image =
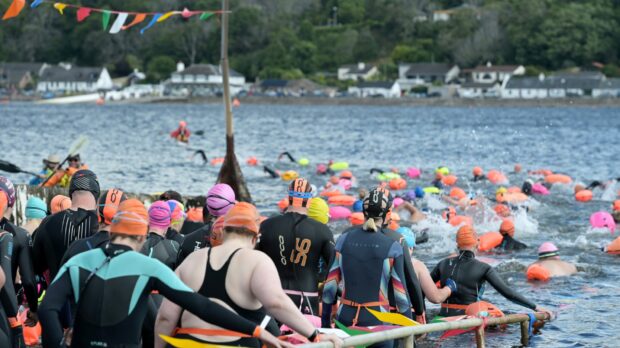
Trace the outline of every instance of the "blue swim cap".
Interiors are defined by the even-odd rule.
[[[44,201],[37,197],[32,196],[28,200],[26,206],[25,215],[27,219],[44,219],[47,215],[47,206]]]
[[[400,227],[395,231],[397,232],[403,236],[409,248],[415,248],[416,244],[416,239],[415,234],[410,228],[406,227]]]
[[[363,210],[363,202],[362,200],[358,200],[356,201],[355,201],[352,207],[354,213],[355,212],[362,212]]]
[[[418,186],[418,187],[415,188],[415,194],[417,198],[423,198],[425,196],[425,192],[423,188]]]

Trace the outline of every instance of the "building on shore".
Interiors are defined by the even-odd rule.
[[[92,93],[110,90],[114,87],[113,82],[108,71],[105,67],[101,68],[93,67],[75,67],[69,64],[60,64],[57,66],[50,66],[44,69],[38,81],[36,90],[40,93],[46,93],[50,92],[54,93],[69,94]]]
[[[525,67],[521,65],[493,65],[488,61],[487,64],[478,66],[472,69],[466,69],[462,70],[462,77],[465,82],[486,83],[488,84],[493,83],[501,83],[513,76],[521,76],[525,74]]]
[[[398,67],[399,73],[398,83],[403,91],[408,91],[412,88],[417,86],[424,85],[428,86],[433,85],[442,85],[449,84],[457,79],[461,69],[456,65],[441,63],[400,63]]]
[[[324,86],[307,79],[290,80],[274,79],[265,79],[258,82],[252,86],[251,91],[252,95],[261,95],[283,97],[333,97],[336,95],[337,89],[335,88]]]
[[[377,66],[369,64],[362,62],[357,63],[359,64],[347,65],[341,66],[338,70],[337,74],[338,76],[338,80],[343,81],[349,80],[356,81],[365,81],[370,79],[376,76],[379,72]]]
[[[355,86],[348,87],[348,94],[352,96],[363,98],[371,97],[384,98],[400,98],[402,94],[401,87],[397,81],[365,81],[359,83]]]
[[[177,71],[171,74],[171,78],[164,82],[167,91],[174,94],[203,97],[208,96],[220,96],[223,92],[223,79],[221,66],[209,64],[194,64],[186,68],[182,62],[177,63]],[[234,70],[229,69],[229,82],[231,95],[236,95],[240,92],[245,89],[246,80],[244,76]]]
[[[22,63],[0,62],[0,88],[13,92],[21,90],[33,90],[36,86],[36,81],[43,72],[45,68],[49,67],[49,65],[42,63]]]
[[[579,97],[592,97],[596,98],[613,97],[620,97],[620,79],[616,78],[607,78],[602,74],[598,72],[580,72],[576,73],[558,73],[547,77],[543,74],[537,77],[522,77],[518,78],[514,77],[507,80],[502,86],[501,97],[505,99],[537,99],[556,98]]]

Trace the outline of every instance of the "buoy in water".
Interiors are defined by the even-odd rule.
[[[583,202],[588,202],[592,200],[593,196],[593,195],[592,191],[584,189],[576,193],[575,196],[576,201]]]
[[[239,107],[241,104],[238,98],[234,98],[232,102],[232,106],[235,107]]]

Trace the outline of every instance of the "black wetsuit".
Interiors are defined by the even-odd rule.
[[[431,185],[441,190],[442,189],[444,188],[444,184],[443,184],[442,180],[438,179],[440,180],[436,180],[432,181]]]
[[[182,244],[184,237],[185,236],[181,234],[174,229],[169,227],[166,233],[165,238],[169,240],[173,240],[177,242],[179,245]]]
[[[205,225],[204,223],[200,222],[190,221],[186,220],[183,224],[183,225],[180,232],[181,235],[186,236],[191,233],[199,229]]]
[[[195,251],[206,247],[210,245],[209,239],[212,225],[211,223],[207,223],[206,225],[191,233],[185,236],[182,243],[181,242],[179,253],[177,259],[177,264],[181,264],[185,259],[188,255]]]
[[[526,249],[527,247],[528,246],[523,243],[518,241],[508,235],[503,235],[503,239],[501,243],[497,248],[502,249],[505,251],[509,251],[520,250]]]
[[[6,345],[6,347],[19,347],[18,343],[23,339],[19,332],[10,328],[7,318],[16,317],[18,310],[18,306],[17,297],[15,293],[15,287],[13,281],[12,268],[11,263],[14,243],[12,234],[6,231],[0,230],[0,266],[5,274],[5,283],[0,292],[0,302],[2,309],[0,316],[3,320],[0,324],[0,330],[6,335],[8,340],[12,342],[12,345]]]
[[[61,261],[61,265],[64,265],[68,260],[77,255],[84,252],[97,248],[103,248],[109,241],[109,233],[106,231],[100,231],[90,237],[77,240],[72,243],[67,250],[64,255]]]
[[[384,234],[400,244],[403,250],[404,260],[404,274],[409,298],[416,315],[422,315],[425,310],[424,296],[420,284],[413,266],[411,257],[407,243],[404,237],[399,233],[387,228],[381,230]],[[389,299],[393,302],[392,298]],[[392,294],[391,290],[389,294]]]
[[[12,279],[13,283],[15,283],[18,267],[22,287],[28,303],[30,311],[36,312],[38,305],[38,296],[35,275],[32,260],[31,240],[27,231],[22,228],[16,226],[5,219],[0,220],[0,230],[4,230],[11,233],[13,237],[13,250],[11,259]]]
[[[267,314],[263,307],[255,310],[250,310],[242,307],[235,303],[229,296],[225,285],[229,267],[232,260],[235,255],[240,249],[235,250],[228,258],[222,267],[217,271],[212,268],[210,264],[211,248],[208,252],[206,267],[202,285],[197,292],[207,298],[220,300],[230,307],[237,314],[259,325],[262,323]],[[233,342],[221,343],[211,342],[198,339],[188,334],[178,334],[174,337],[181,338],[185,338],[204,343],[211,343],[219,345],[230,346],[252,347],[261,348],[260,342],[254,338],[242,338]],[[270,320],[270,322],[266,329],[276,337],[280,335],[278,327],[274,320]]]
[[[40,275],[49,270],[49,277],[48,282],[54,279],[60,267],[63,256],[70,245],[76,240],[92,236],[98,231],[98,219],[97,212],[84,210],[80,208],[76,211],[72,210],[67,210],[59,212],[45,219],[37,229],[33,236],[33,256],[35,272]]]
[[[447,278],[451,278],[458,284],[458,289],[456,293],[452,293],[445,303],[461,305],[468,305],[482,300],[483,295],[486,282],[490,283],[499,293],[509,300],[517,304],[534,310],[536,305],[517,293],[506,284],[504,282],[496,271],[489,265],[475,259],[475,254],[470,251],[460,251],[459,256],[448,258],[443,260],[431,271],[431,276],[434,282],[440,281],[441,287],[445,286]],[[442,308],[440,312],[440,316],[445,316],[462,315],[464,311],[452,309]]]
[[[167,239],[158,234],[153,232],[149,232],[140,252],[142,254],[151,258],[157,259],[172,270],[176,269],[177,257],[179,250],[179,245],[176,241]],[[150,294],[148,302],[148,310],[144,322],[142,331],[143,343],[142,341],[143,348],[154,347],[154,329],[157,313],[163,301],[163,296],[159,294]]]
[[[522,185],[521,189],[522,193],[529,196],[532,194],[532,190],[533,186],[531,182],[527,181],[525,181]]]
[[[486,176],[484,175],[477,175],[473,177],[473,181],[475,182],[480,181],[486,179]]]
[[[404,280],[404,259],[402,246],[391,238],[379,232],[365,231],[360,227],[356,227],[341,235],[336,244],[336,256],[331,268],[323,290],[323,303],[322,324],[324,328],[329,326],[332,305],[336,300],[339,284],[344,283],[343,297],[337,320],[347,326],[374,326],[383,324],[367,310],[346,302],[351,301],[364,307],[383,312],[390,311],[390,304],[406,317],[412,318],[411,306],[407,294],[406,284]],[[374,347],[392,347],[392,341],[372,346]],[[387,301],[389,297],[393,299],[391,303]]]
[[[321,259],[324,265],[331,265],[334,255],[334,241],[332,232],[327,226],[304,215],[296,213],[287,213],[264,220],[260,228],[261,240],[256,249],[263,251],[272,259],[278,270],[283,289],[300,309],[305,313],[318,315],[318,283],[324,279],[319,274],[327,274],[321,270]]]
[[[63,331],[59,316],[64,305],[70,297],[77,301],[77,311],[72,340],[72,347],[108,347],[139,348],[141,343],[140,331],[147,309],[148,296],[154,289],[173,302],[197,315],[201,319],[237,332],[252,335],[257,325],[236,315],[193,291],[177,278],[174,272],[160,262],[133,251],[127,245],[109,244],[105,249],[94,249],[74,257],[60,269],[57,277],[49,287],[39,310],[39,316],[43,329],[43,347],[60,347]]]

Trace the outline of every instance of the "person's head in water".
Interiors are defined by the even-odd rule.
[[[289,206],[287,211],[300,213],[307,214],[308,202],[311,197],[312,199],[312,188],[308,181],[302,178],[299,178],[292,181],[289,186],[288,192]]]
[[[126,244],[136,251],[140,250],[145,240],[148,230],[148,213],[142,202],[136,199],[127,199],[120,204],[116,214],[112,220],[112,224],[110,228],[110,239],[111,243]]]
[[[620,210],[617,210],[613,212],[612,215],[613,218],[616,223],[620,223]]]
[[[510,220],[505,218],[501,224],[499,231],[502,236],[506,236],[514,237],[515,231],[515,227],[514,223]]]
[[[549,242],[543,242],[538,249],[538,254],[539,260],[544,260],[559,259],[559,251],[557,247],[553,243]]]
[[[240,239],[254,246],[260,239],[259,228],[260,230],[260,216],[256,208],[252,204],[244,202],[239,202],[232,207],[226,214],[224,217],[223,226],[223,243],[235,239]]]
[[[363,205],[363,213],[366,220],[363,227],[367,231],[376,231],[387,223],[387,216],[392,206],[393,198],[389,191],[381,186],[370,191],[368,195],[364,198]]]
[[[478,237],[476,232],[472,226],[468,225],[463,225],[465,226],[460,227],[456,235],[457,246],[459,250],[464,250],[475,251],[477,247],[478,243]]]

